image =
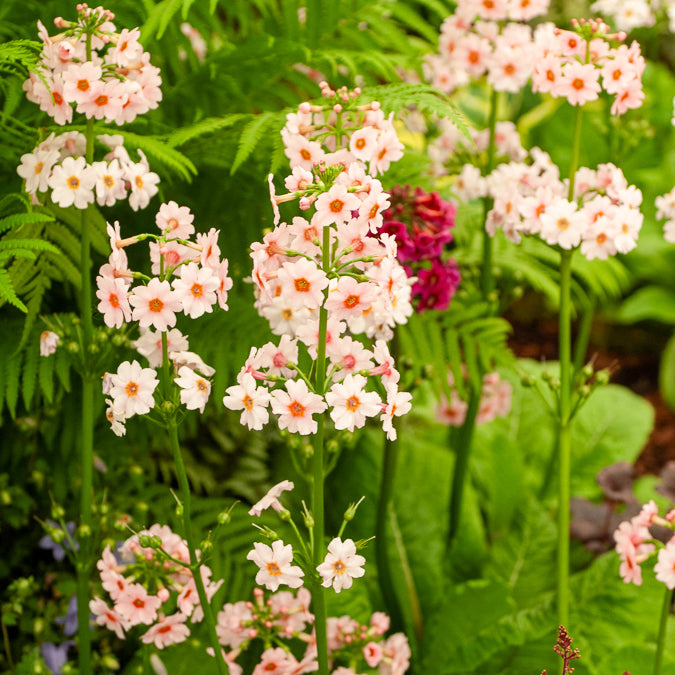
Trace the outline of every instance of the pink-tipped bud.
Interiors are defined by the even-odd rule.
[[[299,202],[299,206],[301,210],[307,210],[311,207],[312,201],[310,197],[305,196],[305,197],[300,198]]]
[[[379,110],[381,106],[379,102],[377,101],[373,101],[372,103],[371,101],[370,108],[371,110],[375,111]]]
[[[264,624],[266,628],[271,629],[273,625],[274,624],[270,621],[265,621]]]
[[[360,95],[362,91],[360,87],[356,87],[353,91],[353,92],[355,96],[359,96]]]
[[[253,593],[254,597],[259,598],[263,596],[264,595],[264,591],[261,589],[256,587],[255,589],[254,587]]]
[[[311,112],[311,104],[308,102],[303,102],[299,105],[298,109],[300,113],[306,114]]]
[[[342,105],[338,104],[334,104],[333,109],[335,113],[339,113],[342,112]]]
[[[665,518],[668,522],[672,523],[675,522],[675,509],[671,509],[666,515]]]
[[[157,597],[159,598],[161,602],[165,602],[169,599],[170,595],[168,589],[164,588],[160,588],[157,593]]]
[[[245,604],[248,609],[252,609],[253,607],[253,603],[247,600]]]
[[[259,632],[255,629],[250,629],[248,632],[248,637],[252,639],[256,637],[258,633]]]

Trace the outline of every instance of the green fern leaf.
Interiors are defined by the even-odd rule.
[[[241,134],[237,151],[230,172],[232,176],[249,157],[253,152],[261,140],[265,132],[272,128],[276,128],[277,132],[281,130],[285,117],[285,113],[269,112],[265,112],[255,117],[246,125]]]
[[[16,227],[19,227],[25,224],[34,224],[52,222],[56,219],[53,217],[45,213],[34,212],[30,213],[19,213],[3,217],[0,221],[0,233]],[[2,209],[2,205],[0,202],[0,212]],[[13,197],[13,195],[8,195],[7,198]]]
[[[24,303],[20,300],[16,294],[8,271],[0,268],[0,300],[8,302],[25,313],[27,313],[28,309]]]
[[[5,238],[0,241],[0,251],[12,251],[20,249],[31,251],[48,252],[58,254],[59,252],[50,242],[37,239],[11,239]]]
[[[54,356],[41,358],[39,359],[38,378],[41,393],[49,405],[54,401],[54,372],[56,359],[56,355],[52,355]]]
[[[22,375],[21,390],[23,402],[26,410],[30,410],[31,405],[35,391],[37,380],[39,361],[42,357],[40,356],[37,342],[34,344],[30,344],[29,348],[25,351],[24,362],[22,370]]]
[[[200,137],[213,134],[224,129],[235,125],[246,119],[248,115],[242,114],[233,114],[218,118],[207,118],[193,125],[179,129],[166,138],[167,145],[173,148],[180,147],[188,142]]]
[[[23,353],[18,353],[7,359],[7,363],[3,374],[4,378],[3,386],[5,403],[13,420],[16,418],[16,406],[18,401],[21,367],[23,359]]]
[[[418,33],[434,46],[438,41],[438,32],[410,6],[403,3],[391,3],[388,8],[394,18],[403,24],[406,28]]]
[[[141,43],[145,45],[153,38],[160,40],[172,18],[181,10],[183,0],[164,0],[154,6],[145,22],[141,28]]]

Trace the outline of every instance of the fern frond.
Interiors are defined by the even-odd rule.
[[[262,139],[266,131],[274,128],[276,133],[283,127],[285,116],[284,112],[267,112],[254,117],[246,126],[243,130],[240,137],[237,151],[229,174],[234,175],[241,165],[248,159]]]
[[[191,126],[181,128],[166,137],[166,142],[168,146],[173,148],[180,147],[188,142],[204,136],[210,135],[235,125],[246,119],[248,115],[242,114],[233,114],[218,118],[207,118]]]
[[[27,314],[28,309],[24,303],[19,298],[16,293],[12,284],[9,272],[5,269],[0,268],[0,300],[7,302]]]
[[[182,8],[183,0],[163,0],[154,6],[145,22],[141,28],[141,41],[144,45],[154,39],[159,40],[166,30],[169,24],[174,17]]]
[[[22,39],[20,40],[14,40],[0,44],[0,70],[18,66],[27,71],[34,70],[39,59],[42,49],[42,43],[35,41]]]
[[[10,215],[0,219],[0,233],[4,232],[13,228],[28,224],[36,224],[41,223],[54,222],[55,218],[49,214],[37,212],[33,212],[29,213],[19,213]],[[5,203],[9,203],[10,199],[14,195],[8,195],[5,199],[9,200]],[[0,212],[2,209],[2,204],[0,201]]]

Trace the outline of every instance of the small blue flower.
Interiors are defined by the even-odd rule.
[[[58,646],[50,642],[46,642],[42,643],[40,650],[46,666],[53,675],[61,675],[61,669],[68,659],[67,653],[69,648],[75,644],[71,639]]]
[[[63,561],[65,554],[64,545],[66,549],[72,550],[70,542],[68,538],[65,538],[63,542],[64,546],[53,541],[49,535],[45,535],[39,540],[38,545],[41,548],[47,550],[51,550],[55,560],[59,562]],[[66,524],[66,528],[72,539],[75,529],[75,523],[71,521]],[[58,523],[47,519],[47,524],[56,529],[61,529]],[[75,541],[75,550],[79,550],[79,544]]]
[[[78,627],[77,606],[77,598],[74,594],[69,601],[67,613],[65,616],[56,618],[56,623],[63,625],[65,636],[73,636],[77,631]]]

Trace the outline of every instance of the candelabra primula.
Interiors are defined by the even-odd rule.
[[[675,3],[670,0],[630,0],[626,1],[614,0],[598,0],[591,5],[591,10],[611,19],[618,29],[627,32],[637,28],[654,26],[658,20],[667,23],[670,33],[675,33]]]

